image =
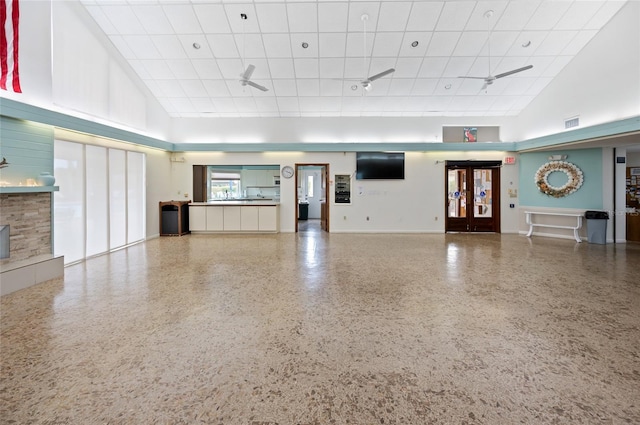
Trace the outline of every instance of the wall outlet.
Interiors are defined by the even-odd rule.
[[[513,209],[514,207],[515,209],[515,204],[511,203],[513,204],[509,204],[509,207]]]

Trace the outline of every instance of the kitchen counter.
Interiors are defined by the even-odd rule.
[[[189,228],[192,233],[277,233],[279,229],[279,200],[267,199],[235,199],[193,203],[189,204]]]

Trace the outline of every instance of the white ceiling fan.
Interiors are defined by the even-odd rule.
[[[250,80],[252,75],[255,70],[255,66],[253,64],[249,64],[240,75],[241,79],[239,81],[242,87],[249,86],[256,88],[262,91],[267,91],[269,90],[265,87]],[[244,36],[244,23],[247,19],[247,15],[245,13],[241,13],[240,15],[243,22],[242,47],[243,52],[241,58],[243,67],[244,69],[244,49],[245,45]]]
[[[372,82],[396,71],[393,67],[372,76],[366,77],[363,79],[341,79],[347,81],[355,81],[359,82],[364,91],[371,91],[373,87]],[[366,23],[369,17],[367,14],[364,14],[360,17],[364,24],[363,37],[363,75],[366,75]],[[353,86],[354,91],[356,86]]]
[[[488,52],[488,71],[489,71],[487,76],[460,76],[457,78],[475,79],[479,79],[484,80],[484,84],[480,90],[486,90],[488,86],[493,84],[495,80],[501,78],[533,68],[533,65],[529,65],[519,68],[508,71],[495,75],[491,75],[491,60],[490,37],[491,32],[488,23],[488,27],[489,33],[487,42]],[[493,10],[488,10],[483,16],[489,20],[493,15]]]

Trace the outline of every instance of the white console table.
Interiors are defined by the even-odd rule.
[[[526,236],[531,237],[533,233],[534,227],[539,227],[556,228],[573,230],[575,240],[580,243],[582,241],[577,231],[582,227],[582,214],[553,213],[534,211],[525,211],[526,218],[526,222],[529,226],[529,230]],[[539,223],[535,223],[531,217],[535,215],[544,216],[571,217],[576,219],[575,224],[569,225]]]

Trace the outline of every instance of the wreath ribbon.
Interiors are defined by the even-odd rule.
[[[574,164],[564,161],[551,161],[542,165],[537,171],[535,175],[535,181],[540,192],[553,197],[558,198],[567,196],[575,192],[582,186],[584,179],[582,171]],[[565,173],[568,178],[567,182],[562,186],[558,187],[552,186],[548,180],[548,176],[552,173],[557,171]]]

